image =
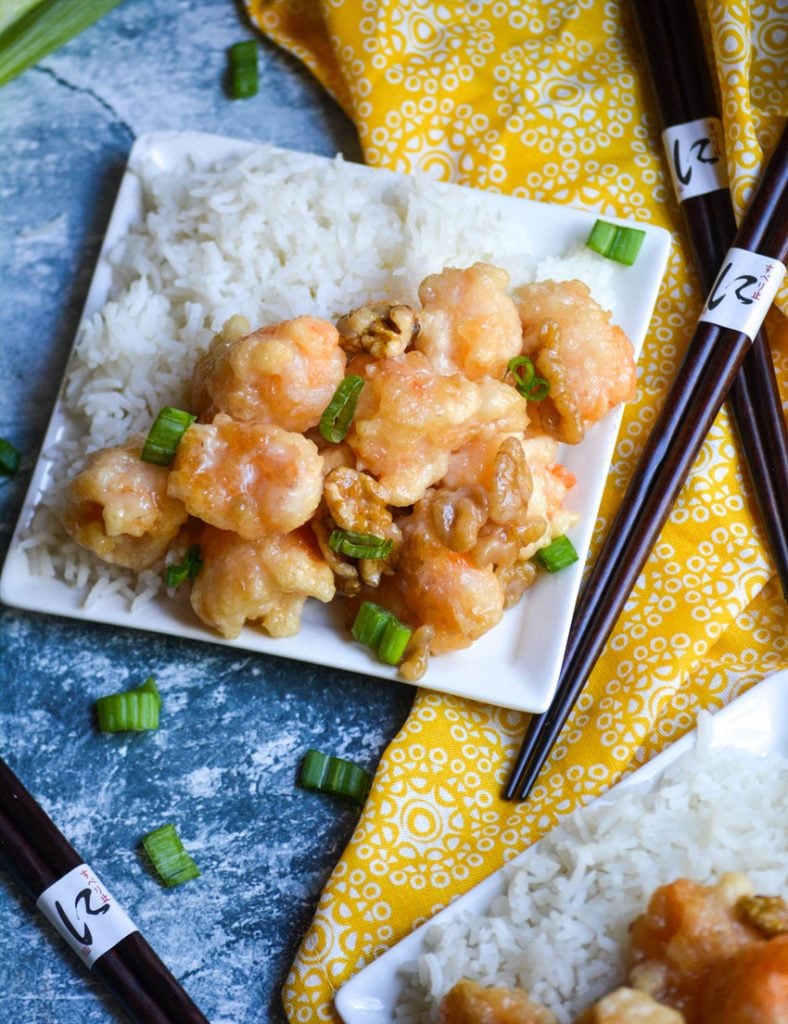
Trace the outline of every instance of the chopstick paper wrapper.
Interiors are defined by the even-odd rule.
[[[526,799],[612,630],[657,539],[696,456],[784,278],[788,239],[788,131],[786,127],[764,172],[753,201],[709,293],[686,356],[643,450],[628,488],[578,600],[568,638],[564,660],[552,706],[545,714],[533,717],[502,796]]]
[[[116,998],[132,1019],[140,1024],[208,1024],[207,1018],[200,1011],[95,874],[63,836],[4,761],[0,758],[0,861],[80,958]]]
[[[695,6],[685,0],[631,0],[663,127],[663,141],[668,165],[692,251],[694,264],[704,293],[708,293],[737,228],[728,183],[722,126],[717,116],[717,103]],[[757,333],[727,398],[749,470],[764,529],[784,594],[788,598],[788,437],[773,363],[764,330]]]

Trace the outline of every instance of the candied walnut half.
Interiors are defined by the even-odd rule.
[[[349,467],[338,467],[327,474],[324,483],[323,498],[327,511],[337,528],[348,531],[373,535],[393,542],[392,550],[386,558],[372,559],[359,559],[357,563],[359,577],[364,583],[372,587],[378,586],[382,574],[392,572],[401,535],[386,502],[387,496],[385,489],[370,475]]]
[[[739,917],[769,938],[788,933],[788,906],[783,898],[779,896],[771,896],[754,895],[741,897],[736,904],[736,910]]]
[[[508,524],[524,517],[533,492],[533,479],[520,440],[515,437],[507,437],[501,444],[494,460],[492,480],[489,495],[489,517],[496,525]]]
[[[416,311],[406,304],[385,302],[366,305],[355,309],[341,317],[336,325],[340,335],[340,344],[347,354],[367,353],[378,359],[402,355],[419,332],[420,326]]]
[[[476,545],[480,530],[488,518],[488,504],[486,495],[480,486],[453,489],[443,488],[430,493],[422,501],[428,505],[430,522],[433,533],[441,543],[452,551],[461,552],[468,552]]]
[[[399,667],[400,676],[407,681],[416,682],[425,674],[429,661],[430,647],[435,635],[435,629],[429,625],[422,625],[413,632]]]

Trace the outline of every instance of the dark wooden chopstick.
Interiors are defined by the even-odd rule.
[[[774,563],[786,598],[788,594],[788,439],[774,367],[765,331],[759,331],[730,390],[728,400]],[[718,116],[718,105],[706,56],[700,24],[694,4],[681,0],[630,0],[664,130]],[[718,269],[736,231],[732,200],[724,175],[720,180],[726,187],[678,199],[692,251],[694,263],[704,295],[710,290]],[[706,170],[715,153],[713,145],[680,153],[686,175]],[[724,166],[724,153],[716,153],[720,168]]]
[[[573,617],[555,699],[545,714],[533,717],[503,794],[506,799],[526,799],[612,630],[668,516],[696,456],[760,326],[765,310],[760,306],[759,322],[749,332],[700,319],[674,384],[653,427],[607,537],[582,590]],[[786,127],[765,169],[749,209],[734,240],[734,248],[765,256],[772,264],[772,282],[782,278],[788,247],[788,131]],[[722,293],[745,302],[748,297],[743,282],[736,279],[737,289],[729,289],[728,257],[707,299],[707,306],[715,304]]]
[[[0,758],[0,862],[35,902],[47,889],[70,872],[85,863],[4,761]],[[208,1024],[207,1020],[140,933],[136,930],[128,934],[96,959],[91,971],[116,998],[131,1019],[139,1024]],[[81,903],[82,914],[73,916],[78,929],[91,920],[84,912],[90,906],[91,896]],[[103,913],[100,907],[87,911],[97,918]]]

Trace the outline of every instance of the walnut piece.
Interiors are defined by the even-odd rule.
[[[405,304],[384,302],[359,307],[341,317],[336,325],[340,335],[340,344],[347,354],[367,353],[378,359],[394,357],[403,354],[419,332],[420,327],[417,315],[413,308]]]

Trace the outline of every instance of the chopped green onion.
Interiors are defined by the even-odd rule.
[[[400,663],[413,631],[401,623],[393,613],[372,602],[364,601],[360,606],[351,629],[352,634],[357,641],[376,650],[381,660],[386,664],[395,665]]]
[[[645,237],[644,230],[614,224],[601,220],[597,220],[586,242],[586,246],[596,252],[610,259],[626,265],[634,264]]]
[[[386,625],[381,639],[378,646],[378,654],[382,662],[391,665],[398,665],[402,659],[413,631],[393,617]]]
[[[96,702],[96,708],[98,727],[101,732],[142,731],[158,728],[161,699],[154,677],[150,676],[142,685],[132,690],[99,698]]]
[[[142,844],[154,868],[167,887],[172,887],[200,876],[200,870],[183,846],[173,823],[168,823],[145,835],[142,840]]]
[[[343,440],[349,430],[353,417],[358,397],[364,385],[363,378],[351,374],[344,378],[321,417],[319,427],[321,435],[329,442],[337,443]]]
[[[578,560],[578,554],[568,537],[562,535],[554,540],[550,544],[536,552],[533,558],[549,572],[554,573],[572,564]]]
[[[302,787],[328,793],[345,798],[359,804],[364,802],[371,783],[371,774],[355,763],[344,759],[324,754],[311,748],[306,754],[301,769],[299,781]]]
[[[81,32],[118,4],[119,0],[42,0],[4,29],[0,35],[0,86],[6,83]]]
[[[142,461],[163,466],[170,466],[175,456],[177,448],[184,434],[197,417],[185,411],[169,407],[165,407],[160,411],[149,432],[145,441],[141,455]]]
[[[329,539],[329,547],[334,551],[352,558],[375,559],[381,559],[387,557],[393,546],[393,540],[379,537],[374,535],[336,529],[331,532]]]
[[[536,375],[533,362],[529,357],[521,355],[513,358],[509,361],[506,372],[514,378],[516,390],[525,398],[532,401],[541,401],[548,395],[550,388],[549,382],[545,379]]]
[[[259,85],[257,45],[254,40],[247,40],[235,44],[229,48],[230,72],[230,91],[232,98],[236,99],[252,97],[257,94]]]
[[[193,544],[187,549],[181,562],[167,566],[165,574],[165,580],[167,588],[176,588],[187,580],[193,580],[198,574],[203,565],[203,561],[199,545]]]
[[[364,601],[359,608],[350,631],[355,639],[367,646],[377,649],[389,621],[395,618],[391,612],[370,601]]]
[[[11,476],[15,474],[19,469],[21,457],[19,452],[12,443],[4,439],[0,438],[0,475]]]

